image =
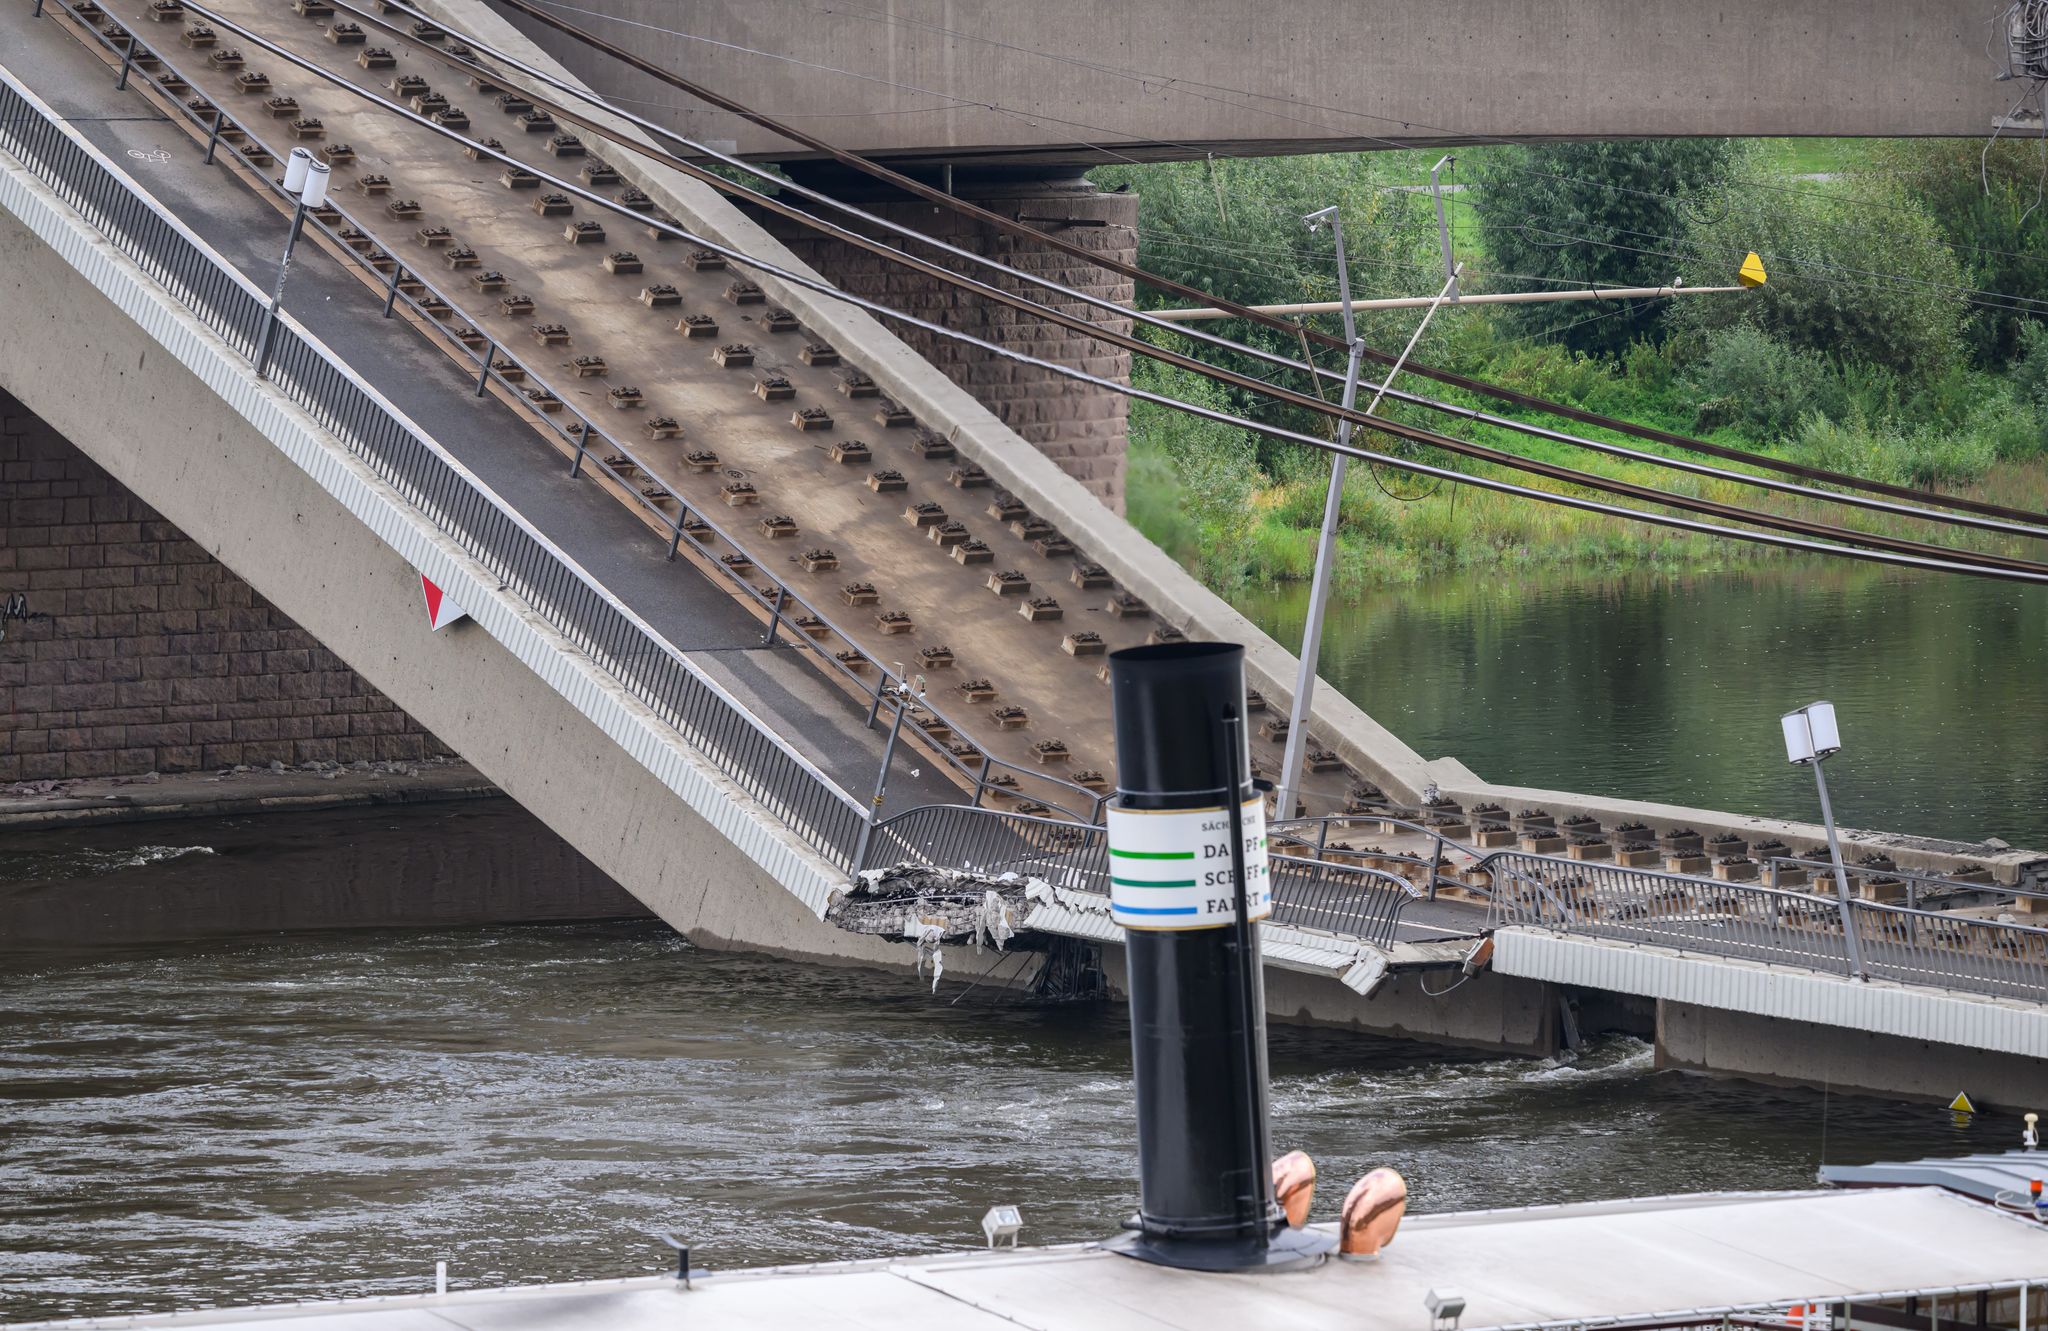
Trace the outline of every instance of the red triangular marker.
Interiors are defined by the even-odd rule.
[[[421,578],[422,588],[431,629],[437,631],[467,616],[467,611],[422,573]]]

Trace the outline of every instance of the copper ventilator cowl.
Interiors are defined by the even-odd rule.
[[[1289,1227],[1299,1229],[1306,1225],[1312,1205],[1317,1176],[1316,1164],[1305,1152],[1295,1150],[1275,1160],[1271,1166],[1275,1200],[1282,1209]]]
[[[1345,1200],[1340,1221],[1340,1257],[1349,1260],[1375,1259],[1392,1240],[1405,1214],[1407,1191],[1403,1177],[1392,1169],[1380,1168],[1368,1173],[1353,1186]]]

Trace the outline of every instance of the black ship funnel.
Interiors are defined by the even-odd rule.
[[[1243,647],[1229,644],[1181,643],[1127,649],[1108,657],[1120,791],[1107,816],[1113,918],[1125,928],[1139,1150],[1140,1212],[1113,1246],[1127,1255],[1165,1265],[1209,1271],[1278,1270],[1315,1261],[1335,1246],[1328,1236],[1289,1227],[1275,1200],[1269,1165],[1265,1023],[1256,924],[1270,912],[1262,802],[1251,781],[1246,751]]]

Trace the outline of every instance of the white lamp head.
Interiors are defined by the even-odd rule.
[[[1822,760],[1839,750],[1841,744],[1835,709],[1831,702],[1818,701],[1781,716],[1781,725],[1789,763],[1802,764]]]
[[[304,205],[310,209],[321,207],[326,201],[331,169],[326,163],[314,161],[309,166],[304,184],[299,196]]]
[[[296,198],[303,189],[308,172],[315,161],[311,151],[302,146],[292,148],[287,161],[284,178],[284,189]]]

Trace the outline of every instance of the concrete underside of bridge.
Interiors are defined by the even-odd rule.
[[[941,0],[784,7],[715,0],[680,8],[670,0],[584,0],[552,10],[606,39],[836,145],[901,163],[1090,166],[1118,160],[1359,150],[1419,144],[1696,135],[1984,136],[2017,96],[1986,57],[1991,0],[1813,0],[1647,5],[1634,0],[1292,0],[1256,7],[1225,0],[1140,0],[1115,6],[1077,0],[963,7]],[[807,153],[521,16],[514,21],[588,82],[700,141],[730,141],[746,156],[789,162]]]

